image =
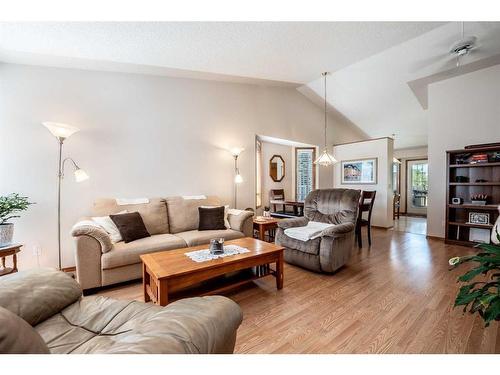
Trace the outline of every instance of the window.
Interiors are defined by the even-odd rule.
[[[256,180],[255,178],[256,184],[256,193],[255,200],[256,208],[257,208],[261,207],[262,203],[262,143],[257,138],[256,140]]]
[[[316,152],[315,148],[296,148],[295,162],[296,180],[296,187],[295,192],[297,201],[304,201],[306,197],[311,191],[315,189],[315,168],[313,163],[316,157]]]

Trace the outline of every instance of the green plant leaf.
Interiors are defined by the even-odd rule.
[[[466,282],[471,280],[479,274],[487,272],[489,269],[489,267],[483,265],[475,268],[474,268],[458,278],[459,282],[460,281]]]

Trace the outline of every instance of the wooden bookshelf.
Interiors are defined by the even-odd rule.
[[[447,194],[445,239],[446,243],[468,246],[473,246],[478,243],[470,241],[470,234],[472,229],[481,229],[488,230],[491,236],[491,229],[499,214],[498,209],[500,202],[500,161],[494,160],[493,154],[500,152],[499,144],[492,146],[487,146],[457,150],[447,151]],[[477,224],[469,223],[469,216],[471,212],[489,214],[489,224]],[[471,164],[464,160],[464,155],[469,154],[469,160],[474,154],[488,154],[488,162]],[[470,203],[472,194],[488,194],[487,205],[477,205]],[[461,198],[465,203],[456,205],[451,202],[453,197]],[[462,177],[462,182],[457,182],[458,176]]]

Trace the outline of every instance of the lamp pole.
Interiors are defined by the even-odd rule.
[[[61,184],[63,176],[63,169],[62,152],[64,140],[66,138],[58,137],[59,143],[59,149],[58,172],[58,202],[57,215],[58,229],[57,233],[58,235],[58,267],[60,271],[62,268],[61,244]]]

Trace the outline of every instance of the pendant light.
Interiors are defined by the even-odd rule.
[[[327,141],[327,79],[328,71],[321,74],[324,78],[324,139],[325,143],[324,145],[324,149],[320,156],[314,161],[314,164],[318,164],[322,166],[331,166],[338,161],[328,152]]]

